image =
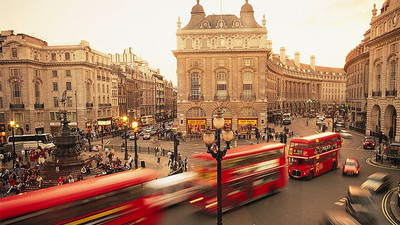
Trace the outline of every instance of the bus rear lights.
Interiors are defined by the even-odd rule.
[[[217,202],[215,202],[210,204],[209,204],[205,206],[205,208],[209,208],[217,205]]]
[[[190,204],[192,204],[200,201],[204,199],[204,197],[201,197],[190,201]]]

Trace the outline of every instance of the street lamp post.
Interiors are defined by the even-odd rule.
[[[135,162],[135,167],[137,170],[138,166],[138,162],[137,147],[137,133],[138,123],[137,121],[133,121],[132,123],[132,127],[134,132],[134,146],[135,154],[134,158]],[[125,154],[126,159],[127,157],[127,150]]]
[[[125,160],[129,159],[128,158],[127,142],[127,127],[128,117],[126,116],[123,117],[124,125],[125,125],[124,127],[125,135],[124,133],[125,141]]]
[[[336,102],[333,106],[332,121],[332,132],[335,132],[335,121],[336,107]]]
[[[215,137],[213,133],[212,134],[209,128],[203,136],[203,140],[206,145],[208,149],[207,152],[211,154],[213,158],[215,158],[217,162],[217,218],[217,225],[222,225],[222,194],[221,171],[221,162],[227,151],[230,147],[229,145],[231,140],[233,139],[233,132],[229,129],[225,130],[222,134],[223,138],[227,145],[225,149],[221,151],[220,143],[220,139],[221,131],[224,126],[224,119],[221,115],[220,109],[218,109],[217,117],[213,121],[214,128],[216,129],[217,139],[217,147],[216,151],[212,150],[211,148],[215,140]]]
[[[11,120],[13,121],[10,121],[10,126],[12,130],[13,147],[12,149],[13,165],[13,170],[15,167],[15,140],[14,131],[15,121]]]

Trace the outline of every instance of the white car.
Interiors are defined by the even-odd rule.
[[[129,140],[135,140],[135,135],[134,134],[129,136]]]
[[[352,138],[352,135],[346,130],[340,130],[339,133],[342,137],[343,138],[347,139]]]

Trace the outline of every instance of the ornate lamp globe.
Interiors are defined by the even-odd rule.
[[[139,122],[136,121],[132,122],[132,128],[134,128],[134,129],[138,127],[138,123]]]
[[[222,134],[224,141],[228,143],[232,141],[233,137],[233,133],[232,130],[228,129],[226,130],[222,133]]]
[[[203,142],[207,145],[205,146],[210,146],[214,143],[215,139],[213,132],[212,134],[209,130],[205,133],[204,132],[203,138]]]
[[[124,122],[127,122],[128,119],[127,116],[125,116],[122,118]]]

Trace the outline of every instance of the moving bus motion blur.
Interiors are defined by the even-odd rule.
[[[289,113],[284,113],[282,117],[283,126],[284,125],[290,125],[291,123],[291,114]]]
[[[186,173],[182,173],[169,176],[161,178],[148,182],[145,186],[146,193],[152,194],[157,193],[161,193],[161,196],[158,202],[162,203],[163,206],[167,207],[189,200],[197,191],[197,186],[193,184],[193,180],[196,178],[197,174],[192,172],[188,172]]]
[[[331,132],[325,132],[327,133],[322,133],[299,138],[291,139],[289,146],[289,165],[288,170],[290,178],[299,178],[306,177],[307,180],[310,180],[314,177],[331,170],[336,170],[338,163],[338,154],[339,150],[342,146],[342,140],[340,134]]]
[[[159,177],[158,172],[150,169],[137,169],[139,170],[122,172],[62,185],[2,198],[0,200],[0,224],[104,224],[157,224],[159,213],[156,213],[162,206],[157,203],[158,195],[145,195],[144,186],[143,184]]]
[[[268,195],[285,187],[288,183],[286,157],[285,156],[285,144],[277,143],[263,143],[261,144],[243,146],[228,150],[222,161],[222,195],[223,201],[222,210],[226,211]],[[217,208],[217,200],[216,191],[217,181],[216,160],[209,154],[205,152],[192,156],[200,161],[199,166],[194,169],[199,175],[195,181],[200,187],[201,191],[193,197],[190,203],[200,208],[209,212],[216,212]]]
[[[54,148],[55,146],[53,142],[53,138],[52,134],[48,133],[44,133],[46,134],[35,134],[17,135],[11,136],[8,137],[8,142],[9,144],[14,142],[17,143],[22,143],[24,148],[27,149],[33,149],[38,147],[39,146],[43,149],[45,149]]]
[[[153,124],[153,115],[148,115],[150,116],[142,116],[141,118],[141,122],[143,126],[147,126]]]

